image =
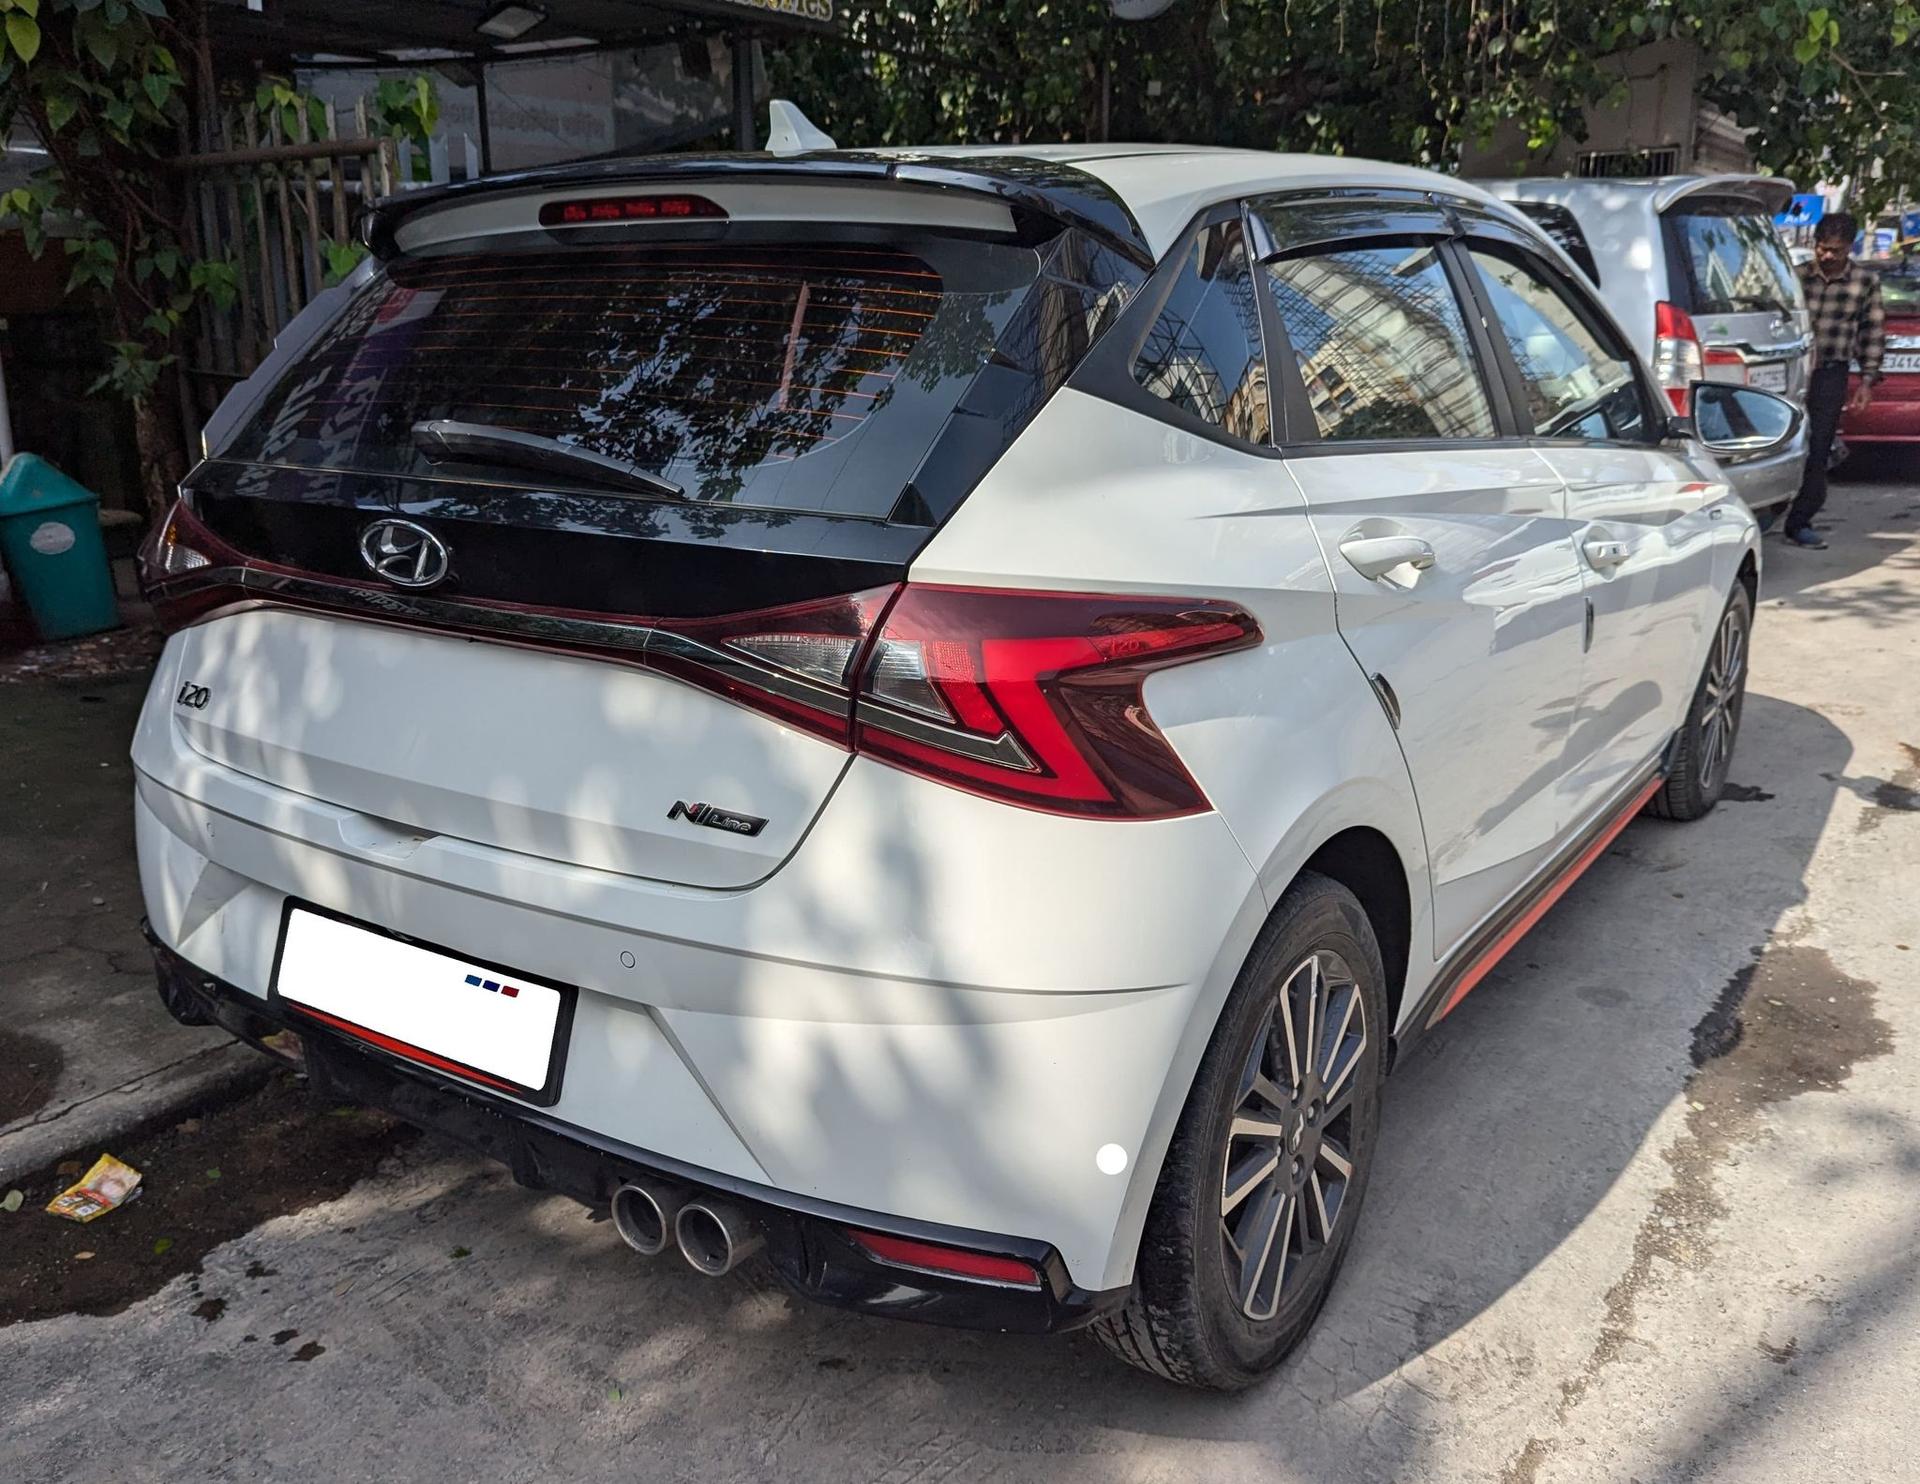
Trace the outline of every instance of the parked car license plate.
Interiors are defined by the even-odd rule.
[[[1889,354],[1883,357],[1882,373],[1920,373],[1920,352]]]
[[[1787,370],[1783,364],[1753,364],[1748,371],[1748,384],[1753,388],[1775,393],[1784,392],[1787,382]]]
[[[562,1047],[576,992],[572,987],[549,984],[291,902],[286,911],[268,997],[294,1013],[401,1060],[545,1106],[557,1101]]]

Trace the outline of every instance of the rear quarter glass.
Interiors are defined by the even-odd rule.
[[[460,244],[390,262],[282,374],[220,458],[263,465],[549,489],[565,477],[465,460],[434,465],[412,440],[413,425],[435,418],[487,424],[561,440],[666,476],[698,503],[888,518],[955,415],[1020,422],[1058,385],[1140,278],[1131,265],[1070,230],[1038,246],[852,229],[805,236],[742,223],[720,241]]]

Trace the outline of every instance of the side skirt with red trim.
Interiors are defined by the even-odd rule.
[[[1562,851],[1528,887],[1516,894],[1500,912],[1451,955],[1426,992],[1415,1015],[1409,1018],[1407,1041],[1431,1029],[1484,978],[1606,850],[1666,782],[1663,765],[1631,787],[1620,806],[1601,815],[1600,821]]]

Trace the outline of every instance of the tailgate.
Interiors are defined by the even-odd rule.
[[[617,664],[324,615],[267,608],[236,613],[186,630],[171,694],[187,684],[206,688],[204,705],[172,707],[177,724],[195,751],[255,778],[412,830],[627,874],[705,887],[744,887],[768,875],[792,852],[840,776],[849,755],[831,744],[677,680]],[[704,804],[766,822],[757,834],[698,826],[674,804]]]

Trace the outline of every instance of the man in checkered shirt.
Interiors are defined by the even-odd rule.
[[[1826,545],[1811,524],[1827,498],[1829,456],[1843,411],[1862,411],[1870,404],[1873,386],[1880,380],[1885,341],[1884,312],[1878,275],[1850,258],[1858,223],[1849,213],[1833,213],[1824,217],[1816,228],[1813,261],[1800,269],[1800,279],[1809,310],[1814,338],[1814,367],[1806,393],[1810,445],[1802,485],[1786,516],[1784,535],[1790,544],[1821,550]],[[1860,382],[1850,399],[1847,394],[1850,365],[1858,362]]]

